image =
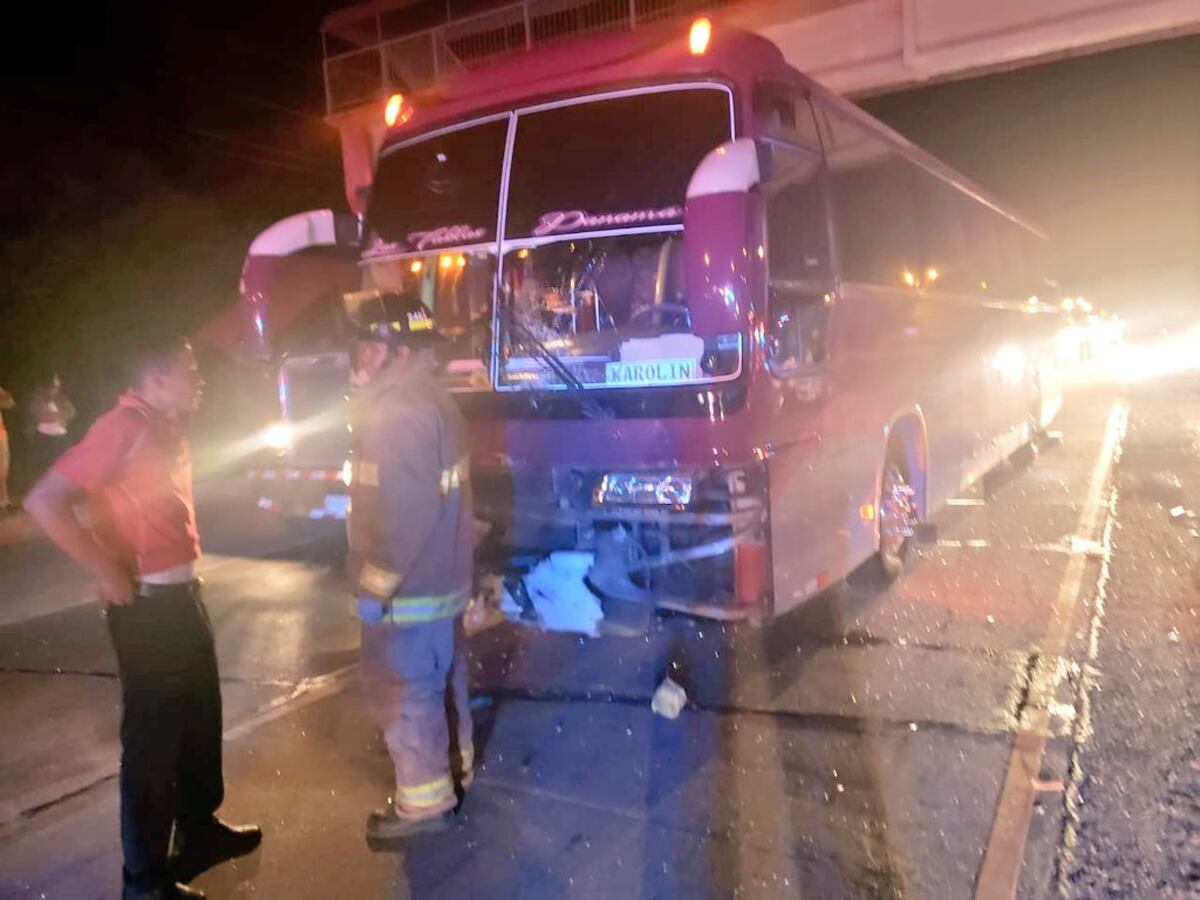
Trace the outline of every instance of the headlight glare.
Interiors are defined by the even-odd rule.
[[[651,505],[677,507],[687,506],[692,499],[693,484],[692,475],[676,473],[609,473],[604,475],[594,493],[594,501],[598,504],[625,505]]]

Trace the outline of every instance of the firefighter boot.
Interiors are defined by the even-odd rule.
[[[400,815],[390,803],[387,807],[372,812],[368,818],[366,829],[367,840],[369,845],[386,844],[418,835],[443,831],[451,827],[456,814],[453,808],[433,815],[419,818],[412,818]]]

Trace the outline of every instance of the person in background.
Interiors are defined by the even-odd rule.
[[[59,376],[55,373],[50,379],[35,390],[30,407],[30,421],[33,429],[32,440],[32,456],[35,474],[39,475],[47,470],[68,446],[68,427],[76,415],[75,408],[62,389]]]
[[[0,515],[12,509],[8,489],[8,478],[10,467],[10,447],[3,415],[3,411],[13,409],[15,404],[14,400],[10,393],[0,386]]]
[[[192,472],[184,424],[199,405],[203,384],[190,344],[174,336],[143,340],[127,361],[127,393],[91,426],[83,440],[63,454],[25,498],[25,507],[57,546],[94,574],[118,665],[122,696],[120,799],[124,900],[204,897],[181,883],[218,861],[250,853],[262,840],[258,826],[229,826],[214,816],[223,799],[221,698],[213,631],[195,571],[200,552],[192,494]],[[91,527],[84,527],[74,514],[73,505],[84,496],[88,500]]]

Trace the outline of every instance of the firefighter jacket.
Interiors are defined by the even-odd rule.
[[[433,365],[417,359],[409,367],[388,366],[354,400],[352,415],[353,443],[349,524],[349,574],[355,584],[364,621],[390,621],[397,624],[412,624],[454,617],[465,611],[473,578],[473,510],[462,416],[451,396],[438,381]]]

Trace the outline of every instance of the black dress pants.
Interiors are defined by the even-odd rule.
[[[197,582],[184,585],[162,586],[142,585],[132,606],[110,608],[106,618],[118,662],[122,691],[120,811],[125,882],[150,888],[167,880],[167,863],[173,824],[208,821],[224,799],[221,760],[222,724],[221,700],[213,633]]]

